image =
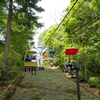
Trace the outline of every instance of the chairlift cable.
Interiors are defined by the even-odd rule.
[[[94,17],[90,20],[81,26],[73,32],[70,34],[72,34],[83,28],[85,26],[94,20],[96,20],[94,19],[100,16],[100,14],[98,14],[98,15]]]
[[[93,25],[87,27],[89,28],[84,29],[82,32],[77,34],[77,35],[81,34],[87,30],[91,28],[95,25],[99,23],[100,23],[100,22],[97,23]]]
[[[81,29],[85,26],[91,22],[96,19],[95,18],[99,17],[100,15],[99,13],[98,15],[94,17],[90,20],[75,30],[74,32],[71,33],[72,35],[74,33]],[[86,30],[83,31],[82,33],[93,26],[89,26]],[[93,23],[92,23],[93,24]],[[96,24],[97,24],[97,23]],[[94,25],[93,25],[94,26]]]
[[[86,23],[84,24],[73,32],[73,33],[77,32],[77,31],[85,26],[91,22],[96,18],[99,16],[100,16],[100,14],[98,14],[98,15],[94,17]],[[81,6],[84,2],[86,0],[84,0],[78,8],[81,7]],[[68,21],[70,19],[69,17]],[[73,13],[74,14],[76,11]],[[72,34],[72,33],[71,32],[71,34]]]
[[[82,2],[81,3],[73,13],[72,15],[74,15],[77,11],[82,5],[86,0],[85,0]],[[66,22],[70,21],[68,20],[73,16],[69,17],[69,18]]]
[[[90,26],[82,31],[81,33],[77,34],[77,35],[81,34],[87,30],[91,28],[95,25],[99,23],[100,23],[100,22],[98,22],[95,24]],[[72,39],[71,37],[70,39]],[[99,13],[99,15],[100,15],[100,14]],[[67,40],[68,40],[68,39],[67,38]],[[62,40],[61,39],[61,41],[62,41]],[[73,43],[74,43],[74,42],[73,41]]]
[[[96,18],[100,16],[100,14],[98,14],[98,15],[94,17],[90,20],[77,29],[73,32],[71,34],[76,32],[91,22]],[[48,41],[51,37],[47,40],[46,44]],[[56,31],[58,29],[57,27]],[[54,34],[53,32],[52,36]],[[54,32],[55,32],[55,31],[54,30]]]
[[[73,13],[72,15],[74,15],[77,11],[82,5],[85,1],[85,0],[82,2],[81,3]],[[67,23],[71,17],[66,21]]]
[[[99,23],[100,23],[100,22],[99,22],[95,24],[91,26],[90,26],[86,29],[81,32],[82,33],[91,28],[95,25]],[[62,38],[61,42],[63,40]],[[72,39],[74,38],[69,38]],[[72,41],[74,44],[73,40]],[[69,40],[68,38],[67,40]],[[79,34],[80,34],[80,33],[79,32]],[[78,35],[78,34],[77,33],[77,35]]]
[[[86,0],[82,1],[80,5],[78,7],[74,12],[72,15],[74,15],[77,11],[82,5],[85,1]],[[64,20],[69,13],[67,13],[67,15],[65,15],[64,19],[63,18],[62,23]],[[56,29],[55,29],[54,33],[52,35],[55,33],[58,28]],[[65,22],[69,21],[69,20],[71,17],[70,18]],[[47,40],[48,41],[52,36]],[[46,41],[45,45],[47,43]]]
[[[57,30],[65,19],[74,7],[78,1],[79,0],[76,0],[72,7],[71,8],[62,20],[58,26],[54,31],[47,41],[45,43],[46,45],[47,43]]]

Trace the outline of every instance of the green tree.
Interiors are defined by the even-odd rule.
[[[5,41],[5,43],[4,56],[2,68],[2,78],[4,79],[8,76],[7,69],[7,63],[6,63],[8,59],[7,59],[9,52],[9,50],[10,48],[17,51],[19,54],[21,50],[22,51],[26,51],[24,49],[28,48],[24,45],[27,45],[28,43],[29,38],[33,36],[31,35],[36,33],[32,31],[36,29],[36,27],[38,28],[43,26],[42,23],[38,23],[37,19],[40,17],[36,16],[36,12],[40,12],[44,11],[44,9],[40,7],[37,6],[38,1],[42,1],[40,0],[27,0],[29,1],[25,0],[12,0],[8,1],[4,0],[2,1],[0,1],[3,5],[2,7],[1,5],[1,9],[5,8],[4,9],[4,13],[7,14],[8,14],[7,23],[7,28],[5,29],[6,33],[5,38],[6,36]],[[11,38],[11,42],[10,40]],[[5,19],[6,21],[6,18]],[[15,38],[16,37],[18,38]]]
[[[47,30],[46,35],[45,34],[44,40],[43,40],[46,46],[51,46],[51,44],[55,46],[54,47],[57,53],[57,61],[62,67],[64,55],[64,50],[69,47],[73,47],[73,44],[71,40],[72,38],[74,42],[74,47],[79,48],[80,48],[79,52],[77,56],[77,60],[81,63],[83,68],[85,67],[85,70],[88,70],[87,73],[90,78],[89,73],[90,69],[92,69],[91,72],[93,76],[98,76],[100,72],[99,71],[98,69],[100,65],[99,57],[100,45],[100,38],[99,40],[100,34],[100,28],[99,13],[100,9],[99,5],[100,3],[98,0],[97,2],[94,0],[78,0],[77,4],[74,7],[70,12],[61,25],[55,32],[56,27],[54,26]],[[71,0],[71,4],[70,5],[67,9],[66,12],[71,8],[75,1],[73,0]],[[69,56],[72,57],[74,61],[75,59],[75,57]],[[52,34],[54,31],[55,33],[52,36]],[[47,43],[45,42],[48,41]]]

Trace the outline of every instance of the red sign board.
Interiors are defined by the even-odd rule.
[[[67,48],[65,52],[67,56],[68,55],[76,55],[76,52],[77,54],[79,49],[77,48],[68,48],[68,50]]]

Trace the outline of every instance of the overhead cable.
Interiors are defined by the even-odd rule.
[[[98,15],[94,17],[90,20],[81,26],[73,32],[70,34],[72,34],[83,28],[85,26],[94,20],[98,17],[100,16],[100,14],[98,14]],[[85,30],[81,32],[83,33],[85,31],[90,28],[90,27]],[[80,4],[83,4],[84,0],[83,2]],[[51,37],[47,40],[49,41],[49,40]],[[57,27],[56,31],[58,29]],[[81,5],[78,7],[79,8]],[[76,11],[73,13],[74,14]],[[65,18],[65,17],[64,16],[64,18]],[[68,20],[69,20],[69,19],[68,18]],[[93,26],[94,26],[94,25],[93,24]],[[55,31],[54,32],[55,34]],[[47,42],[46,41],[46,43],[47,43]]]
[[[77,11],[82,5],[86,0],[82,1],[81,3],[73,13],[72,15],[74,15]],[[71,17],[69,17],[69,19],[65,22],[68,22]]]
[[[99,24],[100,22],[97,22],[96,24],[93,24],[94,25],[88,26],[89,27],[83,30],[83,31],[80,33],[79,34],[81,34],[87,30],[93,27],[93,26],[95,26],[96,24]],[[78,35],[78,34],[77,35]]]
[[[83,30],[80,34],[91,28],[97,24],[99,24],[100,22],[97,22],[97,23],[90,26],[86,29]],[[72,39],[74,38],[70,38],[68,39],[67,37],[67,40]],[[61,38],[60,42],[62,41],[64,40],[62,39]],[[52,45],[54,45],[58,43],[59,43],[59,42],[56,43]]]
[[[100,16],[100,14],[98,14],[97,16],[94,17],[90,20],[89,21],[73,32],[73,33],[77,32],[79,29],[83,28],[85,25],[89,24],[91,21],[93,21],[94,19]],[[84,32],[89,29],[92,28],[95,25],[99,23],[100,23],[100,22],[98,22],[95,24],[92,23],[94,25],[88,26],[88,28],[83,30],[81,33],[79,33],[79,34],[82,34]],[[60,41],[63,41],[63,39],[60,40]],[[72,38],[69,38],[72,39]],[[71,33],[72,34],[72,33]],[[77,34],[78,35],[78,34]],[[58,43],[58,42],[57,43]]]
[[[85,1],[85,0],[81,2],[81,3],[73,13],[72,15],[74,15],[77,11],[82,5]],[[69,19],[65,22],[68,22],[71,17],[69,17]],[[62,36],[62,35],[63,34],[59,35]]]
[[[47,43],[57,30],[62,23],[68,15],[73,8],[76,4],[78,1],[79,0],[76,0],[72,7],[71,8],[62,20],[58,26],[49,38],[45,43],[46,45]]]
[[[81,26],[73,32],[71,34],[75,33],[76,32],[91,22],[95,19],[100,16],[100,14],[98,14],[98,15],[94,17],[90,20]]]

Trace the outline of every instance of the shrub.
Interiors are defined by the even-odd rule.
[[[85,74],[84,70],[80,70],[79,73],[79,79],[84,80],[85,78]]]
[[[11,50],[10,51],[8,58],[9,59],[7,63],[8,63],[8,67],[9,66],[17,65],[19,61],[20,63],[21,59],[21,55],[15,51]]]
[[[100,88],[100,83],[96,85],[96,88]]]
[[[15,51],[11,50],[10,51],[7,57],[6,67],[5,65],[6,69],[4,70],[7,70],[7,74],[10,76],[16,76],[17,75],[19,71],[23,69],[23,65],[22,67],[23,63],[21,59],[21,55]],[[0,69],[1,69],[3,57],[4,54],[2,53],[4,52],[0,53]]]
[[[21,70],[19,67],[21,66],[11,66],[11,68],[9,72],[10,79],[12,76],[12,78],[19,74]]]
[[[91,79],[90,77],[88,81],[89,85],[93,85],[96,86],[99,82],[99,78],[97,77],[91,77]]]
[[[70,75],[74,76],[72,75],[74,75],[74,71],[70,71]]]

